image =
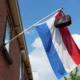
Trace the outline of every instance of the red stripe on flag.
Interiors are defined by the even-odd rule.
[[[67,27],[63,27],[65,28],[60,28],[59,30],[61,34],[62,38],[63,41],[70,55],[74,61],[77,65],[80,64],[80,51],[76,44],[75,43]],[[57,19],[60,15],[61,18],[62,14],[60,11],[59,13],[56,17]]]
[[[59,29],[62,36],[63,41],[71,57],[72,57],[76,64],[80,64],[80,52],[72,37],[67,27],[64,28],[60,29]]]

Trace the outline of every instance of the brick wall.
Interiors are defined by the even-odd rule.
[[[20,57],[21,53],[20,55],[20,50],[19,46],[18,41],[16,38],[15,40],[11,42],[10,52],[10,56],[13,62],[13,64],[11,65],[8,64],[4,58],[2,54],[5,54],[3,53],[2,52],[0,49],[0,80],[19,80],[19,73],[20,61]],[[4,40],[5,27],[6,23],[6,17],[9,16],[10,22],[12,29],[12,36],[13,38],[16,34],[15,30],[14,29],[14,24],[10,10],[9,6],[7,5],[9,5],[7,1],[8,0],[0,0],[0,46],[3,44]],[[23,78],[26,80],[29,80],[25,78]],[[26,71],[25,68],[24,71]],[[26,74],[25,75],[26,77]]]

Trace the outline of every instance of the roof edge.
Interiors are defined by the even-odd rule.
[[[17,0],[9,0],[9,4],[10,4],[11,11],[15,25],[15,29],[17,26],[18,28],[16,29],[17,35],[24,30],[23,29],[21,18],[20,12],[19,5]],[[22,34],[22,35],[18,37],[19,43],[20,41],[20,46],[22,46],[21,50],[23,48],[26,52],[24,56],[28,56],[25,58],[27,59],[23,61],[26,62],[27,65],[29,65],[29,73],[31,77],[30,76],[30,80],[32,76],[32,80],[33,80],[32,72],[30,63],[27,49],[25,38],[24,34]],[[15,22],[15,20],[16,20],[16,21]]]

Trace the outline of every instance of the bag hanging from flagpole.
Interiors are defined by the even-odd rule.
[[[68,26],[71,24],[71,17],[68,15],[66,15],[61,11],[63,14],[63,16],[61,18],[60,16],[56,19],[55,20],[54,24],[56,28],[60,28]]]

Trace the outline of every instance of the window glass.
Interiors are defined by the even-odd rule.
[[[23,80],[23,62],[21,57],[20,64],[20,80]]]
[[[6,24],[5,37],[5,43],[7,43],[10,39],[11,32],[10,34],[11,31],[10,30],[10,25],[8,19],[6,23]],[[10,51],[10,43],[9,43],[5,45],[6,48],[9,54]]]

